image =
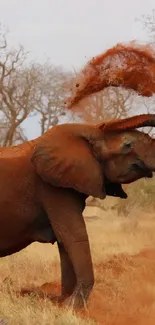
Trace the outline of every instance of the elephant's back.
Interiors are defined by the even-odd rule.
[[[1,186],[3,182],[7,183],[9,179],[9,183],[11,182],[15,182],[15,184],[20,181],[19,180],[19,179],[23,179],[28,178],[26,177],[32,178],[34,173],[34,168],[31,162],[31,159],[32,153],[34,149],[34,143],[33,141],[29,141],[29,142],[21,144],[21,145],[9,147],[0,147],[0,186]]]
[[[0,147],[0,159],[8,159],[21,158],[29,155],[33,150],[34,146],[35,146],[37,141],[36,140],[32,140],[22,144],[14,146],[6,147]]]
[[[24,145],[14,147],[0,148],[0,192],[1,194],[0,201],[4,193],[4,196],[12,193],[13,192],[20,196],[28,189],[26,188],[34,187],[34,185],[36,177],[36,173],[34,172],[34,168],[31,162],[31,155],[33,148],[32,146],[25,146],[25,144],[22,144]]]

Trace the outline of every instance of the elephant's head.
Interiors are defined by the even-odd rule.
[[[151,156],[151,147],[149,147],[153,140],[146,134],[134,129],[143,126],[155,125],[155,115],[146,114],[107,123],[102,123],[94,126],[83,124],[65,124],[54,127],[41,137],[39,142],[36,146],[32,156],[32,162],[35,167],[36,171],[41,177],[45,181],[55,186],[72,188],[89,196],[90,195],[101,198],[105,198],[105,179],[111,182],[120,183],[129,183],[143,177],[152,177],[152,165],[148,165],[148,159],[144,162],[147,155]]]

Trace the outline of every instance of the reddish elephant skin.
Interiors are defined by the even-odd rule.
[[[0,236],[0,256],[3,257],[17,252],[35,241],[43,243],[57,243],[60,255],[62,283],[62,292],[60,297],[55,297],[52,301],[64,301],[64,305],[68,305],[74,308],[84,306],[93,287],[94,279],[92,262],[88,237],[84,220],[82,214],[85,207],[85,200],[90,195],[101,198],[106,198],[106,188],[108,193],[120,190],[119,184],[132,182],[143,177],[152,177],[152,170],[141,160],[142,148],[138,149],[138,144],[140,140],[146,155],[148,145],[152,140],[148,135],[134,129],[143,126],[155,125],[155,115],[148,114],[106,123],[101,123],[97,125],[67,124],[56,126],[51,129],[42,136],[36,139],[14,147],[0,148]]]

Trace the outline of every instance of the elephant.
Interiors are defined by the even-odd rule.
[[[43,135],[33,140],[11,147],[0,147],[0,154],[0,258],[17,252],[36,241],[43,243],[57,243],[60,256],[61,272],[61,297],[51,297],[52,301],[57,301],[74,308],[82,308],[87,301],[94,285],[94,276],[88,236],[84,219],[82,214],[85,207],[85,200],[90,195],[104,200],[106,194],[122,196],[126,194],[121,187],[121,184],[130,183],[144,177],[152,178],[155,164],[153,164],[152,140],[150,136],[135,129],[144,126],[155,126],[155,114],[144,114],[125,119],[93,125],[87,124],[62,124],[53,127]],[[152,162],[149,161],[149,156]]]

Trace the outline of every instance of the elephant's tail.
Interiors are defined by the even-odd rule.
[[[73,83],[72,92],[72,96],[65,101],[66,108],[70,108],[76,104],[82,99],[109,86],[114,86],[119,87],[119,86],[137,91],[140,95],[150,97],[155,91],[155,53],[150,45],[138,45],[134,41],[128,44],[130,45],[119,44],[112,48],[111,48],[104,53],[91,59],[76,77]]]

